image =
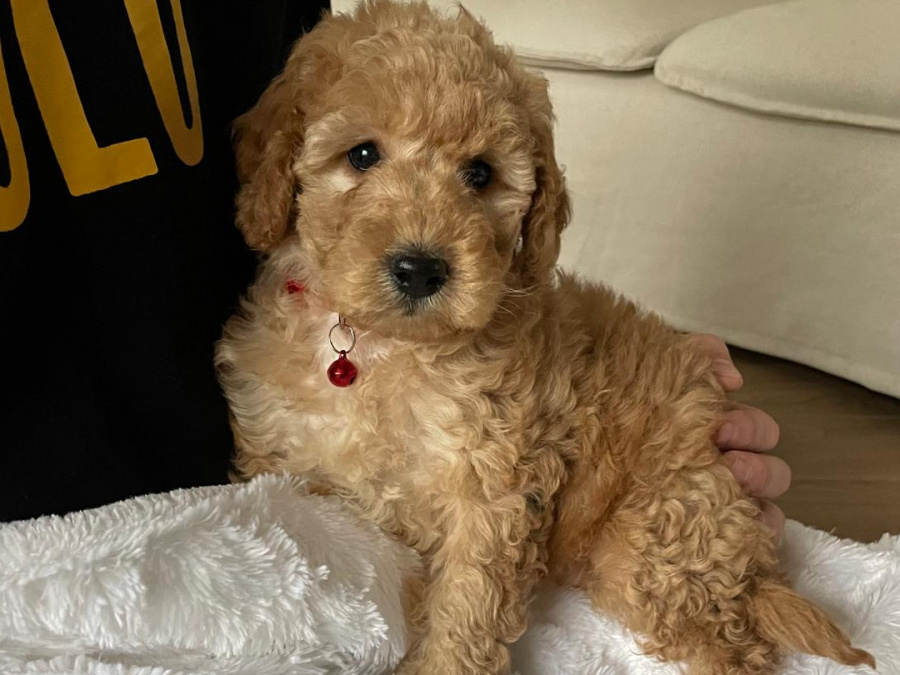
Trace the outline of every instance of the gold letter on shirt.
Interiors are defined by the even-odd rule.
[[[10,174],[9,186],[4,187],[0,186],[0,232],[10,231],[18,227],[23,221],[27,212],[30,200],[30,187],[26,160],[19,130],[12,103],[2,52],[0,50],[0,130],[8,159]]]
[[[203,141],[198,92],[190,48],[186,34],[180,0],[170,0],[192,115],[192,127],[188,127],[184,118],[174,75],[174,68],[165,38],[156,0],[123,0],[138,44],[145,70],[166,129],[176,153],[185,164],[192,166],[199,162],[203,155]]]
[[[101,190],[156,173],[157,166],[146,138],[133,139],[100,148],[86,118],[69,63],[49,8],[48,0],[11,0],[13,18],[24,62],[51,142],[71,194],[77,196]]]

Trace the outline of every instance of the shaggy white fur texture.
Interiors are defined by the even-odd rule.
[[[268,476],[245,485],[195,489],[144,497],[77,514],[0,525],[0,673],[130,675],[287,675],[387,673],[406,647],[401,605],[401,578],[421,569],[415,555],[357,519],[334,498],[307,495],[297,480]],[[785,571],[800,591],[817,601],[842,623],[858,645],[874,653],[883,675],[900,675],[900,537],[885,537],[877,544],[865,545],[845,541],[789,521],[780,555]],[[532,611],[531,629],[514,647],[514,663],[520,675],[674,675],[678,669],[640,655],[634,640],[615,623],[592,612],[583,594],[544,587]],[[821,658],[794,656],[785,671],[789,675],[840,675],[871,673],[870,669],[842,667]]]

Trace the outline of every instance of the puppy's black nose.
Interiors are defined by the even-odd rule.
[[[396,254],[390,261],[390,272],[393,280],[399,291],[409,298],[418,299],[428,297],[438,292],[444,285],[448,277],[448,267],[444,259],[417,254],[407,254]]]

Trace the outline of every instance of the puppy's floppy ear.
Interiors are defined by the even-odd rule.
[[[299,107],[302,49],[302,40],[294,49],[283,72],[270,84],[254,107],[234,121],[233,131],[237,170],[240,186],[236,201],[236,221],[250,247],[263,252],[270,251],[283,237],[287,229],[294,199],[295,186],[290,164],[302,146],[303,115]]]
[[[545,78],[525,73],[525,104],[529,112],[532,135],[535,143],[534,154],[536,187],[529,210],[524,217],[522,230],[523,244],[519,257],[524,283],[531,284],[544,281],[555,265],[558,257],[562,232],[570,220],[571,208],[564,177],[555,157],[553,134],[553,115]]]
[[[294,119],[290,78],[286,70],[272,82],[252,109],[235,120],[233,130],[237,171],[240,185],[236,201],[236,221],[250,247],[264,252],[272,249],[282,238],[287,228],[294,194],[294,182],[290,168],[291,160],[302,142],[300,131],[302,121]]]

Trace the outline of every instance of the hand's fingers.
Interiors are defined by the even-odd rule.
[[[733,363],[727,346],[723,340],[717,336],[710,334],[693,334],[690,338],[697,346],[713,360],[713,367],[716,378],[721,386],[728,392],[739,390],[743,385],[743,378]]]
[[[791,479],[791,471],[788,465],[780,458],[748,452],[738,451],[732,451],[722,454],[726,464],[746,494],[750,496],[765,499],[771,499],[779,497],[789,488]]]
[[[727,392],[732,392],[740,390],[744,383],[743,377],[734,365],[730,358],[728,359],[715,359],[713,362],[713,370],[717,380],[722,388]]]
[[[714,359],[721,358],[731,360],[727,346],[721,338],[713,334],[698,333],[690,334],[690,340],[709,356]]]
[[[745,405],[741,405],[725,413],[722,424],[717,435],[716,442],[719,448],[725,450],[735,449],[759,452],[769,451],[777,445],[780,434],[779,426],[771,416],[761,410]]]
[[[776,543],[780,543],[784,530],[786,518],[783,512],[780,508],[770,501],[762,500],[760,503],[760,519],[768,528],[772,530]]]

